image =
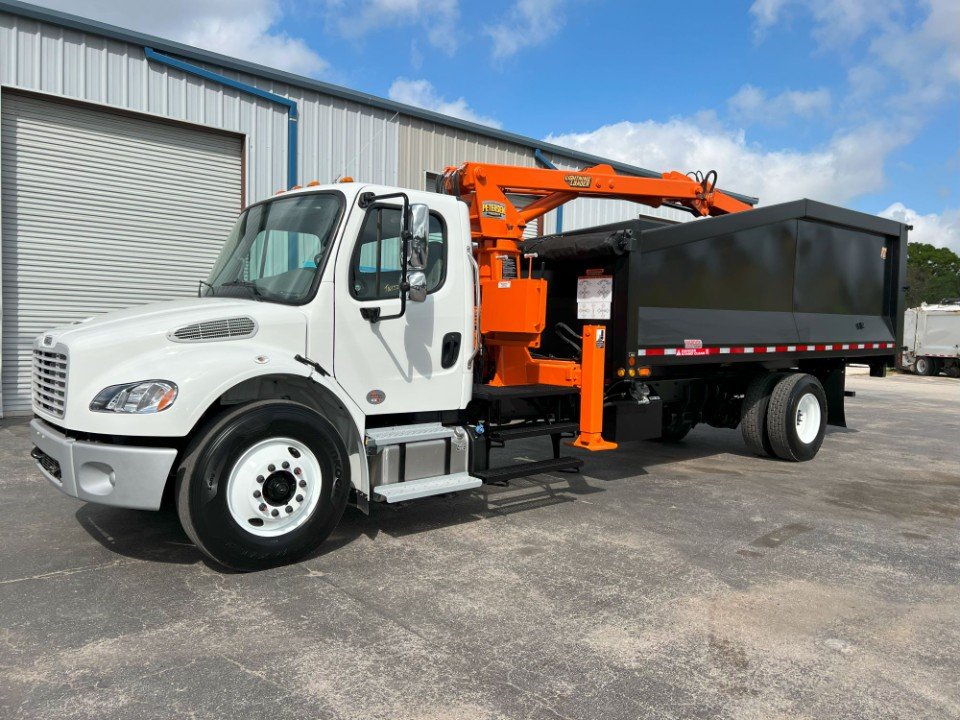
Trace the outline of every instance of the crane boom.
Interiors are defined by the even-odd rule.
[[[604,380],[602,372],[606,329],[599,325],[584,325],[580,362],[534,357],[530,351],[539,347],[546,320],[547,281],[533,276],[530,268],[524,278],[520,246],[526,224],[571,200],[582,197],[628,200],[657,208],[667,202],[681,205],[697,216],[713,216],[749,210],[751,206],[716,189],[716,171],[697,178],[674,171],[652,178],[618,175],[611,166],[603,164],[577,171],[476,163],[468,163],[446,169],[441,179],[441,190],[464,200],[469,206],[481,294],[478,324],[481,345],[493,371],[490,377],[480,379],[494,386],[545,384],[580,388],[580,434],[574,445],[595,451],[615,447],[601,438]],[[521,210],[510,201],[511,193],[537,197]]]

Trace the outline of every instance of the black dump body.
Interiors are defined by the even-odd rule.
[[[902,312],[906,267],[907,225],[809,200],[801,200],[736,214],[672,225],[641,219],[525,241],[524,253],[535,253],[534,275],[542,271],[549,284],[546,328],[540,353],[571,358],[572,348],[553,331],[557,323],[565,323],[579,334],[584,323],[607,326],[607,377],[613,379],[618,369],[632,365],[706,370],[702,365],[747,362],[791,364],[818,358],[837,358],[874,365],[892,365],[902,334]],[[609,319],[578,319],[578,279],[590,275],[610,277],[614,286]]]

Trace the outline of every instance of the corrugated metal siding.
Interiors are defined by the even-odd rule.
[[[399,130],[399,172],[397,182],[399,186],[414,189],[424,189],[424,172],[442,172],[446,166],[467,162],[478,162],[527,166],[535,166],[533,151],[523,146],[466,132],[455,128],[446,127],[408,116],[401,116]]]
[[[247,199],[249,203],[267,197],[286,185],[287,112],[283,107],[146,60],[141,47],[0,12],[0,84],[63,96],[247,134]],[[299,163],[301,183],[316,179],[326,183],[347,173],[363,181],[396,184],[398,163],[398,123],[391,112],[209,65],[206,69],[299,102]]]
[[[205,278],[241,207],[241,138],[205,130],[26,95],[4,92],[0,112],[0,199],[2,276],[2,408],[5,415],[30,410],[31,343],[44,330],[114,309],[196,293],[198,279]]]

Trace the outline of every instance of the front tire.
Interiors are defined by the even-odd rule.
[[[185,531],[201,551],[220,564],[236,570],[251,571],[296,561],[316,549],[336,527],[346,506],[350,485],[348,456],[344,444],[333,426],[310,408],[291,401],[261,401],[226,411],[200,431],[185,453],[177,472],[176,492],[178,513]]]
[[[804,461],[812,459],[820,449],[826,431],[827,406],[825,393],[819,381],[809,374],[796,373],[787,375],[780,380],[772,391],[767,412],[767,429],[772,449],[777,457],[790,461]]]
[[[914,369],[917,375],[924,376],[931,376],[935,374],[935,363],[932,359],[925,357],[919,357],[915,359]]]

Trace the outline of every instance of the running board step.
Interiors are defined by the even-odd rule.
[[[476,488],[482,486],[482,481],[478,478],[465,473],[458,473],[447,475],[437,476],[378,486],[374,489],[374,493],[378,495],[388,503],[395,503],[425,497]]]
[[[474,471],[474,475],[487,483],[503,482],[512,479],[530,476],[546,472],[573,469],[579,470],[583,463],[582,459],[574,457],[562,457],[530,462],[524,462],[513,465],[479,471]]]
[[[365,442],[368,454],[375,454],[381,447],[452,437],[453,429],[437,423],[422,423],[418,424],[372,428],[367,428],[365,435]]]
[[[579,430],[579,424],[575,422],[558,422],[554,423],[531,423],[514,425],[498,426],[487,429],[488,436],[493,440],[503,442],[526,438],[558,434],[576,434]]]

